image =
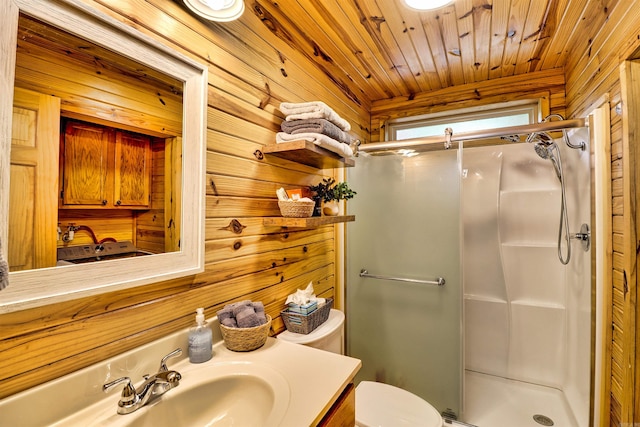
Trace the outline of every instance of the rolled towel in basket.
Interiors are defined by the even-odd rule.
[[[227,327],[234,328],[248,328],[262,325],[267,323],[267,318],[265,312],[264,306],[262,302],[253,302],[250,300],[244,300],[242,301],[226,305],[220,310],[217,313],[219,323]]]
[[[233,317],[229,317],[231,318],[220,319],[219,317],[219,322],[223,325],[227,327],[233,328],[237,328],[238,326],[235,318]]]
[[[244,306],[244,308],[240,311],[235,316],[237,324],[239,328],[247,328],[259,326],[261,325],[261,322],[252,306]]]
[[[252,305],[259,320],[261,325],[262,324],[267,323],[266,312],[265,314],[264,304],[261,302],[253,302]]]
[[[348,132],[351,128],[350,124],[336,113],[331,107],[320,101],[316,101],[312,102],[293,103],[287,102],[281,103],[279,109],[287,116],[286,121],[320,118],[327,119],[344,131]]]
[[[225,306],[223,309],[218,311],[217,315],[219,322],[224,324],[224,321],[228,319],[233,319],[235,323],[235,317],[233,312],[233,308],[229,306]]]

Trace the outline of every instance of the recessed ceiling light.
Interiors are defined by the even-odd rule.
[[[452,3],[453,3],[453,0],[404,0],[406,4],[410,7],[414,9],[421,10],[431,10],[443,7]]]
[[[208,20],[224,22],[234,20],[240,17],[244,11],[244,0],[183,0],[187,7],[200,16]]]

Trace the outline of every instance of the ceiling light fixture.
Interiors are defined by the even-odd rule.
[[[223,22],[231,21],[239,18],[244,11],[244,0],[183,0],[187,7],[200,16],[208,20]]]
[[[443,7],[452,3],[453,3],[453,0],[404,0],[407,5],[411,8],[418,10],[432,10]]]

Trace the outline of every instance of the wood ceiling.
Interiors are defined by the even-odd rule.
[[[418,12],[405,6],[403,0],[258,0],[248,5],[274,33],[311,59],[353,100],[359,104],[401,96],[410,98],[416,94],[469,83],[561,67],[566,64],[573,46],[588,42],[589,26],[601,24],[607,17],[607,1],[565,0],[456,0],[449,6],[431,12]]]

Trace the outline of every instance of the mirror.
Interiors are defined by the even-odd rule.
[[[10,265],[9,286],[0,292],[0,313],[112,291],[200,272],[203,268],[204,166],[207,74],[206,68],[99,12],[70,0],[42,5],[23,0],[13,0],[0,7],[0,11],[11,23],[0,31],[0,50],[10,53],[0,82],[15,98],[3,97],[0,106],[0,213],[0,251]]]

